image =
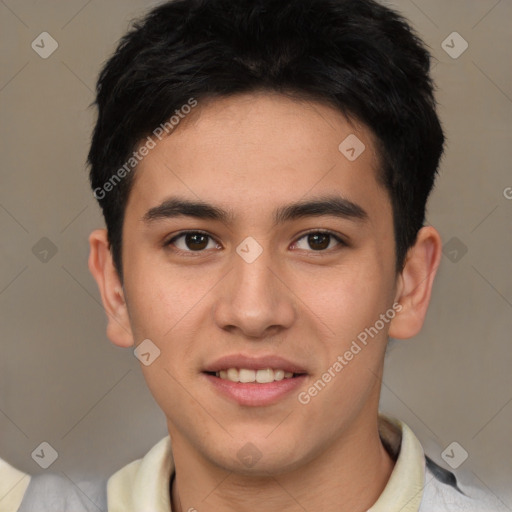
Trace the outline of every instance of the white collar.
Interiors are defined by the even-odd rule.
[[[136,512],[149,509],[153,512],[172,512],[169,493],[169,482],[174,471],[170,435],[162,439],[141,459],[135,460],[112,475],[107,482],[108,504],[108,512]],[[379,435],[396,460],[394,468],[386,486],[377,501],[367,512],[389,512],[393,510],[404,512],[418,512],[422,497],[425,477],[425,459],[423,449],[419,441],[411,430],[405,423],[379,413]]]

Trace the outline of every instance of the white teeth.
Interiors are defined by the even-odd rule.
[[[238,377],[240,382],[245,383],[254,382],[255,380],[256,375],[256,371],[247,369],[240,369],[239,371],[239,375]]]
[[[283,379],[285,375],[285,374],[284,370],[274,370],[274,380],[276,380],[278,381]]]
[[[238,371],[238,370],[234,368],[231,368],[227,370],[227,379],[232,381],[235,382],[239,382]]]
[[[294,373],[278,369],[274,370],[270,368],[262,369],[258,370],[229,368],[229,369],[216,372],[216,376],[222,379],[234,382],[249,383],[255,382],[260,383],[268,383],[285,379],[291,378]]]
[[[261,370],[256,371],[256,381],[259,383],[266,383],[273,382],[274,380],[274,371],[271,369],[265,369]]]

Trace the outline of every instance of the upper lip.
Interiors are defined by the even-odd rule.
[[[259,370],[268,368],[275,369],[280,369],[294,373],[307,373],[305,369],[300,365],[294,362],[287,360],[282,357],[275,355],[260,356],[258,357],[239,354],[233,354],[224,356],[207,365],[203,371],[206,372],[216,372],[222,370],[226,370],[230,368]]]

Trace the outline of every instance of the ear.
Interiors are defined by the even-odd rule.
[[[107,230],[103,229],[99,229],[92,232],[89,237],[90,253],[88,263],[90,271],[98,284],[104,308],[108,317],[107,332],[108,338],[116,345],[123,347],[128,347],[134,344],[124,293],[123,287],[120,281],[119,276],[114,264],[107,235]]]
[[[404,339],[415,336],[422,328],[429,304],[435,275],[440,262],[442,250],[442,242],[439,233],[432,226],[426,226],[419,230],[415,244],[409,249],[404,268],[398,279],[395,301],[403,307],[390,323],[389,336],[393,338]]]

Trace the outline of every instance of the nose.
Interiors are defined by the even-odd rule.
[[[296,317],[296,309],[293,293],[287,285],[284,273],[279,270],[279,265],[273,264],[270,251],[264,249],[262,253],[255,261],[247,262],[235,252],[233,256],[233,267],[220,284],[219,295],[214,307],[214,318],[217,325],[223,330],[238,334],[246,338],[261,338],[278,333],[292,325]]]

